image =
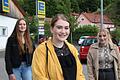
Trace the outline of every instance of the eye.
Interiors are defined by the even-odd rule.
[[[103,35],[103,37],[106,37],[106,35]]]
[[[25,25],[27,24],[22,24]]]
[[[101,37],[101,35],[98,36]]]
[[[99,35],[99,37],[106,37],[106,35]]]
[[[69,30],[69,26],[65,26],[66,31],[68,28]]]
[[[21,23],[18,25],[23,25]]]
[[[26,25],[24,22],[24,24],[20,23],[19,25]]]
[[[62,26],[59,25],[55,26],[59,29],[62,29]]]

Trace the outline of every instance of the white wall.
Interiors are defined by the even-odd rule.
[[[0,28],[3,27],[7,28],[7,32],[6,35],[0,35],[0,51],[3,50],[5,50],[6,44],[8,38],[11,34],[13,30],[16,23],[17,19],[12,18],[0,15]]]

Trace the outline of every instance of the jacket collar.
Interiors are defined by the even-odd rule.
[[[54,58],[52,58],[54,62],[58,68],[61,74],[63,74],[61,66],[58,59],[55,51],[54,48],[52,41],[51,37],[50,39],[47,40],[47,44],[49,52],[49,54],[52,55],[50,56]]]
[[[98,50],[99,46],[99,43],[95,43],[90,46],[93,48],[97,48]],[[115,49],[114,44],[108,44],[110,49],[111,50]]]
[[[118,60],[118,58],[117,54],[118,54],[116,50],[115,44],[109,44],[110,53],[114,58]],[[99,49],[99,43],[94,43],[96,44],[93,44],[92,43],[91,48],[98,49]]]

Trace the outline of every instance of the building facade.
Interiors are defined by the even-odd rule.
[[[11,34],[15,26],[16,22],[19,18],[23,18],[25,14],[25,13],[19,5],[17,1],[16,0],[0,0],[0,51],[1,51],[5,50],[6,44],[8,38]],[[3,6],[4,8],[3,4],[5,4],[6,6],[6,3],[7,3],[7,7],[8,7],[7,11],[3,11]],[[5,2],[5,1],[7,1],[9,2]],[[3,3],[2,1],[3,1],[4,1]]]

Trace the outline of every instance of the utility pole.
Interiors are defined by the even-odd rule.
[[[101,19],[100,17],[101,23],[101,27],[100,25],[101,29],[104,28],[103,23],[104,22],[103,19],[103,0],[101,0]]]
[[[38,1],[36,0],[36,16],[38,19],[38,5],[37,7]]]
[[[44,35],[44,27],[45,13],[45,1],[40,0],[36,0],[36,17],[38,24],[38,41],[39,39],[39,35]]]
[[[38,23],[39,18],[38,20],[38,0],[36,0],[36,20]],[[39,40],[39,29],[38,31],[38,42]],[[37,26],[38,28],[38,25]]]

